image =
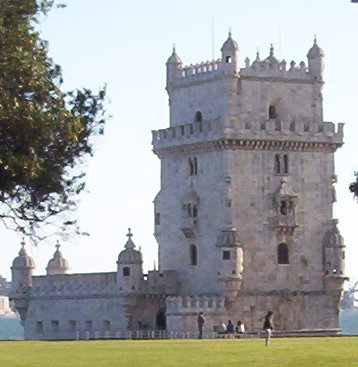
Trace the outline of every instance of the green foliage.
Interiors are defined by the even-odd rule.
[[[86,341],[62,342],[0,342],[0,365],[5,367],[35,366],[40,367],[62,367],[66,366],[77,367],[149,367],[231,367],[244,366],[253,367],[275,367],[279,366],[288,367],[351,367],[358,366],[357,337],[346,338],[299,338],[273,339],[269,348],[265,348],[263,339],[215,340],[167,340],[145,341],[100,341],[90,342]]]
[[[358,172],[356,172],[355,175],[356,180],[350,184],[349,188],[350,190],[353,194],[356,199],[358,199]]]
[[[45,14],[54,6],[53,1],[45,0],[0,0],[0,218],[6,226],[27,235],[35,242],[46,236],[49,232],[44,227],[61,214],[75,208],[76,197],[85,187],[84,174],[78,167],[79,160],[86,154],[93,154],[90,139],[93,135],[103,133],[105,88],[95,95],[89,89],[79,90],[65,93],[61,91],[62,77],[61,68],[48,57],[47,42],[41,39],[34,26],[41,14]],[[75,221],[66,219],[63,223],[61,231],[66,233],[69,227],[78,229]]]

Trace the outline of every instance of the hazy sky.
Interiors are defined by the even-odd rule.
[[[293,59],[297,64],[302,60],[307,61],[306,56],[315,34],[325,53],[324,121],[345,122],[345,145],[336,153],[336,164],[338,201],[334,210],[347,246],[347,274],[353,279],[358,279],[358,203],[354,202],[347,188],[358,167],[358,89],[358,4],[351,4],[349,0],[302,0],[298,1],[276,0],[208,0],[204,1],[186,0],[66,0],[67,8],[52,11],[39,26],[44,39],[48,39],[51,58],[63,67],[66,89],[85,87],[97,89],[107,82],[110,102],[107,112],[114,117],[107,124],[105,136],[97,139],[95,156],[87,160],[87,193],[82,194],[78,215],[83,230],[88,230],[92,236],[75,238],[72,243],[62,243],[62,252],[69,262],[73,272],[112,271],[116,270],[116,259],[126,240],[127,227],[132,228],[134,242],[143,249],[145,269],[151,268],[157,257],[157,246],[154,237],[153,200],[159,189],[159,160],[151,151],[151,130],[168,127],[168,100],[165,88],[165,62],[170,55],[173,42],[184,64],[195,63],[211,59],[220,57],[220,48],[230,27],[240,49],[241,66],[246,56],[253,60],[258,48],[262,58],[268,56],[270,43],[274,44],[276,56],[289,62]],[[9,278],[11,262],[19,250],[20,236],[0,228],[0,274]],[[53,245],[40,244],[37,248],[27,248],[37,265],[37,274],[42,274],[55,249]],[[211,45],[214,34],[214,51]]]

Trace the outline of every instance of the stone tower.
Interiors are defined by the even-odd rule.
[[[275,313],[276,327],[283,330],[312,329],[324,329],[333,333],[338,326],[338,312],[339,300],[345,278],[343,273],[344,245],[332,215],[334,196],[334,151],[342,146],[343,125],[323,121],[322,105],[323,69],[323,51],[318,47],[316,39],[307,55],[308,67],[303,61],[298,64],[276,59],[272,44],[268,56],[261,60],[259,53],[252,63],[247,57],[240,69],[239,46],[230,34],[221,49],[222,59],[184,67],[175,49],[167,62],[167,88],[170,110],[170,128],[153,131],[153,150],[161,161],[161,188],[155,200],[155,235],[159,245],[159,271],[175,270],[179,279],[181,296],[198,297],[195,302],[170,299],[170,308],[175,315],[182,314],[181,323],[190,313],[192,304],[211,309],[210,296],[225,297],[225,307],[220,305],[220,316],[245,320],[249,328],[261,328],[263,314],[271,308]]]

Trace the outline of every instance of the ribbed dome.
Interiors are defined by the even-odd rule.
[[[224,43],[221,49],[221,51],[239,50],[239,47],[237,43],[231,36],[231,32],[229,32],[228,38]]]
[[[35,267],[35,263],[33,259],[28,255],[25,249],[25,244],[23,241],[21,244],[22,246],[18,254],[20,256],[18,256],[13,260],[12,267],[15,268],[30,268],[34,269]]]
[[[330,247],[344,247],[344,240],[340,233],[340,232],[337,226],[338,222],[338,220],[334,219],[333,222],[333,226],[334,226],[331,230],[326,233],[325,240],[325,246]]]
[[[324,53],[322,49],[317,45],[317,41],[315,36],[314,41],[314,43],[312,47],[310,49],[307,55],[308,58],[311,59],[318,57],[324,57]]]
[[[69,269],[69,266],[67,260],[63,258],[62,254],[59,249],[61,245],[57,244],[56,246],[56,250],[54,254],[52,259],[49,261],[46,269],[48,275],[65,274],[66,274]]]
[[[235,228],[226,228],[221,231],[218,237],[216,245],[218,247],[236,247],[240,246],[240,243],[239,236]]]
[[[274,49],[272,44],[271,43],[270,52],[270,53],[268,57],[264,60],[266,63],[273,64],[278,64],[279,62],[279,61],[274,55]]]
[[[125,250],[124,250],[119,254],[118,259],[118,263],[125,264],[141,264],[143,261],[141,252],[137,250],[135,250],[135,245],[131,238],[133,235],[130,229],[129,229],[127,235],[128,239],[125,245]]]
[[[167,63],[168,64],[181,64],[182,62],[180,58],[176,53],[175,47],[173,47],[173,51],[171,56],[168,58]]]

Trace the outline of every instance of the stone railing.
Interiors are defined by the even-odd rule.
[[[203,312],[206,314],[213,312],[226,312],[225,301],[225,297],[221,296],[192,296],[182,297],[180,296],[176,297],[166,297],[166,308],[168,314],[177,313],[194,313]]]

